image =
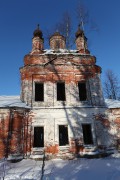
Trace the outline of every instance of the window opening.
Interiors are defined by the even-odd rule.
[[[56,40],[56,45],[55,43],[56,47],[54,48],[59,49],[60,48],[60,44],[59,40]]]
[[[57,101],[65,101],[66,100],[65,93],[65,83],[63,82],[57,82]]]
[[[93,141],[91,128],[91,124],[82,124],[83,135],[84,143],[84,144],[88,145],[86,144],[93,144]]]
[[[44,128],[42,127],[34,127],[34,145],[32,146],[37,147],[44,147]]]
[[[42,83],[35,83],[35,101],[44,101],[44,84]]]
[[[60,146],[64,146],[69,144],[68,139],[68,126],[64,125],[59,125],[59,144]]]
[[[87,98],[86,87],[86,83],[84,82],[78,82],[79,96],[79,100],[81,101],[85,101]]]

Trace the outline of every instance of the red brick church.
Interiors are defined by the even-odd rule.
[[[12,159],[21,157],[24,158],[41,158],[44,153],[46,157],[51,158],[62,157],[64,158],[75,157],[79,155],[101,153],[119,147],[120,131],[120,101],[104,100],[102,91],[100,75],[101,75],[101,67],[96,64],[96,57],[90,54],[87,45],[87,39],[81,27],[79,27],[75,35],[76,50],[67,50],[65,37],[58,32],[56,32],[51,36],[49,41],[50,45],[50,49],[48,50],[44,49],[44,43],[43,34],[39,27],[33,32],[32,45],[32,49],[30,53],[24,56],[24,65],[20,68],[21,80],[21,92],[20,96],[0,96],[0,158],[7,157],[5,158]]]

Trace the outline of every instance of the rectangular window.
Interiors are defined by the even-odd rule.
[[[33,146],[36,147],[44,147],[44,128],[42,127],[34,127],[34,142]]]
[[[58,40],[56,40],[55,47],[57,49],[61,48],[60,47],[60,41]]]
[[[42,83],[35,83],[35,101],[44,101],[44,84]]]
[[[65,83],[63,82],[57,82],[57,101],[65,101],[66,100],[65,93]]]
[[[81,101],[85,101],[87,98],[86,87],[86,83],[84,82],[78,82],[79,96],[79,100]]]
[[[64,125],[59,125],[59,146],[64,146],[69,144],[68,139],[68,126]]]
[[[84,144],[88,145],[89,144],[93,144],[92,132],[91,129],[91,124],[82,124],[83,135],[84,143]]]

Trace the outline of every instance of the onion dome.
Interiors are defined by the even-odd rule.
[[[58,49],[56,50],[61,49],[65,49],[65,42],[66,40],[64,36],[62,35],[57,31],[50,37],[49,41],[50,45],[50,48],[55,50]]]
[[[62,37],[65,41],[65,37],[62,35],[57,31],[52,35],[51,36],[50,38],[54,37],[52,36],[57,36]]]
[[[79,36],[84,36],[84,32],[80,27],[80,26],[79,24],[77,32],[76,31],[75,35],[77,39]]]
[[[33,37],[40,37],[38,38],[43,39],[43,37],[41,36],[43,36],[42,32],[39,28],[39,23],[37,28],[33,33]]]
[[[61,36],[59,32],[57,31],[52,35],[55,36]]]

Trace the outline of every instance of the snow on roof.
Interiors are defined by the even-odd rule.
[[[0,96],[0,108],[7,107],[16,107],[27,108],[31,108],[28,106],[20,100],[20,96]],[[120,101],[111,99],[105,99],[105,103],[108,108],[120,108]]]
[[[89,56],[90,56],[90,54],[86,54],[85,52],[85,54],[81,53],[77,50],[73,50],[63,49],[54,49],[56,50],[52,49],[46,49],[42,51],[45,53],[37,54],[35,55],[39,56],[38,55],[42,56],[47,55],[71,55],[69,54],[76,56],[81,55],[84,56],[82,55]],[[34,52],[29,53],[32,55],[33,53]]]
[[[20,96],[0,96],[0,108],[5,107],[18,107],[25,108],[29,108],[29,106],[28,106],[20,100]]]
[[[47,49],[43,52],[46,52],[43,54],[57,54],[55,53],[60,54],[64,54],[77,53],[78,51],[77,50],[73,50],[61,49],[55,50],[51,49]]]
[[[109,99],[105,99],[105,103],[108,108],[120,108],[120,101],[118,100]]]
[[[65,54],[80,55],[84,55],[84,54],[78,53],[80,52],[78,50],[74,50],[62,49],[52,50],[54,49],[47,49],[43,51],[45,52],[44,53],[40,55],[54,54],[60,55],[62,54],[66,55]],[[90,55],[89,54],[85,54],[86,55]]]

